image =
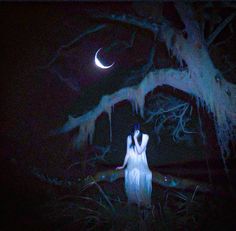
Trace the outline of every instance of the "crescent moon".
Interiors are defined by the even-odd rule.
[[[106,69],[110,68],[114,65],[114,61],[111,65],[107,66],[103,65],[102,63],[98,58],[98,56],[97,58],[99,51],[103,48],[100,48],[100,50],[99,48],[95,54],[95,59],[94,59],[96,66],[101,67],[99,68]]]

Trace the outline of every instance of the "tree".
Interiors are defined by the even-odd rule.
[[[138,73],[141,74],[141,80],[138,84],[124,87],[110,95],[104,95],[101,99],[98,105],[91,110],[78,117],[69,116],[67,122],[60,128],[53,132],[53,134],[66,133],[76,128],[79,128],[79,134],[75,137],[74,142],[78,148],[89,139],[92,144],[96,120],[102,113],[106,112],[111,123],[111,118],[112,108],[118,103],[122,101],[129,101],[135,110],[141,117],[145,118],[145,97],[157,87],[166,85],[186,93],[195,99],[198,108],[203,106],[213,119],[218,143],[221,153],[222,160],[227,172],[226,159],[231,153],[229,145],[235,138],[236,112],[236,86],[224,78],[224,73],[214,64],[209,52],[210,47],[213,43],[216,37],[231,23],[235,16],[235,12],[233,12],[219,23],[209,19],[210,28],[216,28],[208,31],[208,35],[206,38],[206,18],[210,16],[206,14],[205,9],[213,7],[210,3],[204,3],[193,11],[194,2],[192,5],[182,2],[177,2],[174,4],[181,21],[184,25],[184,29],[178,28],[173,21],[167,20],[162,13],[162,8],[163,4],[159,3],[149,5],[146,10],[142,5],[134,4],[134,11],[130,14],[118,14],[114,12],[97,11],[91,10],[87,11],[86,15],[97,20],[97,24],[94,28],[89,28],[68,44],[61,46],[58,51],[46,67],[50,67],[59,56],[62,50],[71,46],[85,36],[92,33],[96,33],[106,27],[107,23],[116,23],[116,25],[128,25],[134,28],[150,31],[153,35],[153,44],[147,64],[141,67]],[[171,55],[177,59],[178,66],[159,69],[155,68],[154,59],[156,51],[156,45],[158,40],[164,42]],[[222,3],[219,7],[227,7],[230,12],[236,7],[228,3]],[[125,43],[124,47],[132,47],[132,43],[136,32],[134,32],[130,43]],[[128,76],[129,80],[138,76],[137,72],[132,73]],[[184,129],[182,121],[178,129]],[[187,110],[186,107],[181,107],[183,112]],[[177,119],[181,120],[184,118],[180,116]]]

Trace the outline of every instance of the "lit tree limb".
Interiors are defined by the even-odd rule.
[[[79,134],[75,141],[75,142],[78,147],[85,142],[89,138],[90,142],[92,142],[93,135],[95,124],[96,119],[104,112],[108,113],[110,119],[111,115],[111,108],[116,104],[122,101],[127,100],[133,104],[135,109],[136,113],[140,112],[140,114],[143,118],[144,114],[145,95],[154,89],[158,86],[168,85],[181,90],[190,94],[196,95],[196,92],[189,86],[189,79],[190,77],[187,71],[181,71],[169,68],[170,69],[164,69],[153,71],[146,75],[146,76],[140,84],[136,86],[123,88],[116,92],[111,95],[106,95],[102,97],[99,103],[95,108],[79,117],[75,118],[69,116],[68,120],[61,129],[60,128],[53,132],[53,134],[64,133],[71,131],[75,128],[80,127]]]
[[[227,169],[224,156],[230,153],[228,144],[230,140],[234,140],[236,135],[234,127],[236,123],[236,110],[234,109],[236,106],[236,87],[225,80],[219,70],[216,69],[210,57],[204,40],[201,36],[200,28],[198,25],[196,20],[193,20],[193,14],[189,4],[182,2],[176,2],[176,8],[181,18],[185,25],[188,37],[185,43],[181,37],[178,42],[177,40],[175,47],[182,44],[182,50],[179,51],[181,57],[186,63],[193,79],[191,80],[199,86],[199,89],[202,93],[202,98],[207,109],[207,111],[212,113],[213,115],[217,137],[226,171]],[[195,39],[190,35],[195,33]]]
[[[161,186],[170,188],[181,189],[190,189],[194,190],[197,185],[198,185],[199,192],[200,191],[204,192],[208,192],[213,191],[213,188],[209,185],[205,183],[192,180],[188,179],[184,179],[168,175],[164,175],[156,171],[152,171],[152,182],[155,184],[161,185]],[[112,183],[113,182],[119,179],[124,177],[124,170],[107,170],[109,171],[98,172],[92,179],[88,176],[86,180],[85,181],[85,185],[90,184],[95,180],[96,182],[100,182],[104,181]]]
[[[124,177],[124,170],[108,170],[99,172],[94,175],[96,176],[88,176],[84,179],[78,179],[78,181],[68,180],[63,180],[55,177],[51,177],[42,173],[41,173],[39,169],[34,168],[30,171],[36,178],[45,183],[52,185],[66,187],[78,187],[83,190],[88,187],[92,184],[100,182],[108,182],[112,183]],[[174,176],[161,174],[161,173],[156,171],[152,171],[152,182],[163,187],[172,188],[178,189],[193,190],[198,186],[198,190],[202,192],[214,192],[216,191],[221,192],[220,188],[214,188],[210,185],[206,183],[193,180],[189,179],[184,179]]]
[[[141,83],[136,86],[123,88],[116,92],[111,95],[107,95],[102,97],[99,104],[92,110],[86,113],[79,117],[75,118],[69,116],[67,121],[62,128],[60,128],[53,133],[55,134],[68,132],[78,127],[80,128],[79,135],[75,139],[75,143],[77,147],[79,147],[89,139],[91,144],[92,142],[96,119],[104,112],[108,113],[110,120],[111,118],[111,108],[117,103],[122,101],[127,100],[133,104],[136,112],[140,112],[140,116],[144,116],[143,108],[145,101],[145,95],[154,89],[159,86],[168,85],[172,87],[183,91],[198,98],[203,101],[206,101],[199,88],[198,84],[193,85],[192,80],[190,74],[186,71],[181,71],[169,68],[165,69],[158,70],[148,73]],[[232,118],[231,121],[235,123],[235,108],[230,105],[220,105],[222,110],[227,109],[228,116]],[[236,87],[222,79],[222,85],[228,89],[230,88],[230,91],[235,94],[236,91],[232,90]],[[221,92],[229,97],[226,92]]]

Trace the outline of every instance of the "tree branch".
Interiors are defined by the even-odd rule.
[[[131,25],[136,26],[141,28],[146,29],[152,32],[153,32],[155,38],[159,31],[160,27],[157,23],[151,22],[145,19],[141,19],[137,17],[129,15],[123,14],[124,15],[110,14],[98,13],[94,14],[94,12],[90,12],[91,16],[95,18],[101,18],[108,19],[113,21],[117,21],[123,23],[127,23]]]
[[[230,36],[224,40],[221,41],[216,43],[212,44],[209,49],[210,52],[214,49],[220,46],[225,44],[230,41],[233,37],[232,35]]]
[[[92,33],[97,32],[100,30],[101,30],[108,26],[105,24],[100,24],[102,25],[97,25],[91,28],[90,28],[72,40],[68,43],[60,46],[57,50],[56,52],[48,63],[48,64],[38,67],[41,69],[46,69],[50,67],[56,60],[60,55],[63,50],[68,48],[70,47],[77,42],[87,35]]]
[[[200,28],[200,27],[197,21],[194,17],[194,14],[191,7],[189,3],[181,1],[176,1],[175,4],[175,6],[179,14],[179,15],[184,23],[186,32],[188,33],[188,40],[192,42],[193,43],[195,43],[196,40],[200,42],[204,41],[203,40],[202,34]]]
[[[220,24],[208,38],[207,41],[207,45],[209,46],[220,33],[233,19],[235,17],[236,13],[235,12],[230,15],[222,22]]]
[[[135,86],[131,87],[127,87],[120,90],[116,92],[111,95],[107,95],[103,96],[99,103],[95,108],[81,116],[77,118],[73,118],[72,116],[69,116],[68,120],[63,127],[56,130],[51,133],[56,134],[65,133],[70,131],[77,127],[80,127],[79,135],[75,139],[75,143],[78,147],[85,142],[89,137],[90,143],[92,143],[94,128],[96,119],[104,112],[108,113],[110,120],[111,118],[111,108],[116,104],[122,101],[127,100],[133,104],[137,114],[139,110],[141,116],[144,117],[144,111],[145,95],[154,89],[158,86],[168,85],[181,90],[190,94],[196,94],[194,88],[190,87],[189,82],[189,75],[187,71],[181,71],[169,68],[170,69],[163,69],[154,71],[147,74],[141,83]]]
[[[171,126],[168,126],[168,130],[169,128],[171,132],[172,130],[172,136],[175,142],[179,141],[179,140],[183,139],[183,135],[182,137],[181,134],[188,133],[195,133],[197,132],[188,131],[185,127],[187,123],[190,119],[192,108],[188,103],[181,101],[183,100],[178,100],[174,97],[162,97],[162,94],[159,94],[154,97],[152,97],[149,101],[153,101],[154,99],[154,104],[149,106],[149,102],[147,107],[151,109],[147,109],[146,113],[148,117],[148,119],[144,122],[147,123],[151,121],[156,121],[154,122],[155,126],[154,129],[157,134],[159,141],[160,139],[159,134],[164,125],[165,122],[167,121],[171,122]]]
[[[104,50],[108,50],[106,51],[113,49],[111,48],[121,45],[125,46],[124,47],[124,49],[131,48],[132,48],[135,40],[136,35],[136,31],[134,31],[131,36],[130,41],[125,41],[121,40],[123,41],[118,40],[117,42],[117,40],[113,42],[110,46],[104,49]]]
[[[160,39],[165,41],[168,49],[173,51],[178,61],[181,63],[184,58],[184,54],[183,56],[179,51],[180,47],[184,44],[181,43],[186,42],[186,41],[181,34],[181,32],[176,29],[172,28],[170,25],[172,24],[168,22],[168,20],[163,19],[163,23],[159,24],[155,22],[152,22],[148,20],[139,18],[131,15],[122,14],[122,15],[115,14],[99,13],[95,14],[93,11],[90,13],[91,17],[96,18],[108,19],[112,21],[119,22],[135,26],[152,32],[154,36],[154,41],[155,39],[156,41],[157,35]],[[188,44],[188,50],[191,49]]]
[[[70,87],[73,90],[77,92],[80,90],[80,85],[78,80],[76,79],[66,78],[65,79],[62,75],[56,68],[56,66],[54,69],[54,67],[50,69],[50,72],[56,75],[61,81],[66,83],[66,85]]]
[[[152,171],[152,182],[155,184],[162,185],[160,186],[166,187],[180,189],[190,189],[194,190],[197,185],[198,185],[199,192],[200,191],[204,192],[208,192],[213,191],[213,188],[209,185],[205,183],[192,180],[188,179],[183,179],[178,177],[174,177],[169,175],[164,175],[156,171]],[[97,182],[102,182],[104,181],[112,183],[119,179],[124,177],[124,170],[107,170],[109,171],[98,172],[93,178],[87,177],[85,181],[85,185],[93,183],[94,179]]]
[[[132,82],[138,82],[136,81],[141,79],[139,78],[142,78],[150,71],[153,66],[154,68],[154,59],[156,51],[156,44],[154,44],[151,49],[149,55],[147,63],[138,68],[140,69],[133,71],[131,71],[131,76],[128,76],[126,80],[124,85],[126,86],[132,84]]]
[[[120,179],[120,178],[124,178],[124,170],[108,170],[99,172],[94,175],[96,176],[88,176],[84,179],[78,179],[78,181],[73,181],[63,180],[55,177],[51,177],[43,173],[38,169],[34,168],[31,170],[31,174],[41,181],[48,184],[58,186],[70,188],[73,187],[78,188],[84,190],[92,185],[92,184],[100,182],[108,182],[112,183]],[[194,190],[198,185],[198,190],[202,192],[222,192],[221,188],[214,188],[210,185],[206,183],[188,179],[167,175],[162,174],[156,171],[152,171],[152,182],[161,186],[169,188],[182,189]]]
[[[96,149],[100,150],[100,155],[98,155],[95,151],[95,156],[90,158],[87,160],[86,161],[90,166],[94,167],[96,162],[101,161],[106,162],[105,157],[110,150],[110,145],[106,147],[95,146]],[[77,165],[81,164],[82,161],[78,161],[70,165],[67,169],[68,170],[69,170],[73,167]]]

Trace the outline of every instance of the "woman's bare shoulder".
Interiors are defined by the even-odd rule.
[[[132,139],[131,135],[128,135],[127,137],[127,141],[130,142],[132,141]]]

